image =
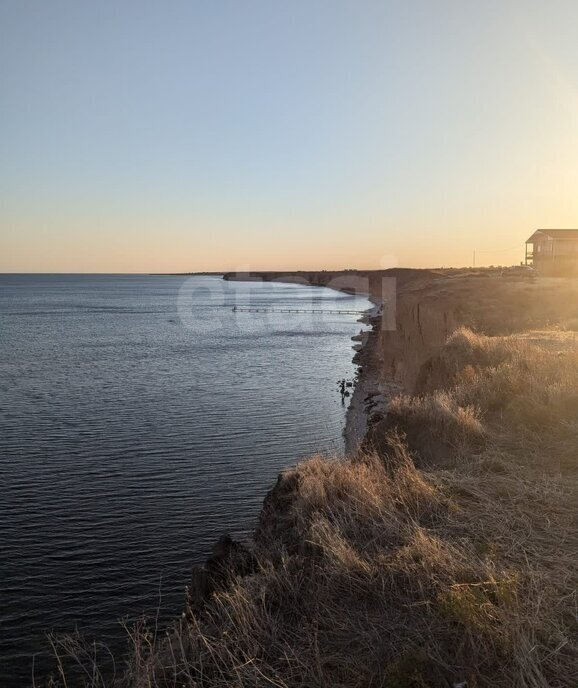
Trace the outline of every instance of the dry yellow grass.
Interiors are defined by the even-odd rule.
[[[576,636],[576,568],[578,541],[575,518],[578,432],[578,355],[573,347],[563,346],[557,353],[517,336],[488,337],[460,328],[421,370],[415,395],[402,395],[392,402],[389,417],[374,426],[365,451],[343,462],[316,456],[284,474],[266,502],[254,545],[258,568],[249,575],[230,574],[227,584],[214,592],[202,610],[180,620],[162,639],[140,629],[134,636],[134,651],[123,679],[114,684],[136,688],[223,687],[417,688],[463,685],[482,688],[570,688],[578,683]]]

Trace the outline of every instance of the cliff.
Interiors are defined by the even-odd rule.
[[[342,462],[316,456],[284,472],[266,497],[253,540],[246,547],[222,537],[206,566],[195,570],[187,595],[187,612],[166,638],[134,632],[132,662],[123,686],[256,687],[407,688],[416,687],[540,688],[577,685],[576,621],[572,601],[575,588],[578,413],[578,355],[574,337],[578,324],[578,280],[519,279],[496,271],[382,271],[374,273],[301,273],[298,279],[328,286],[365,289],[384,306],[358,359],[362,367],[359,389],[372,384],[377,391],[358,400],[369,416],[363,442]],[[258,274],[265,279],[289,279],[284,273]],[[391,278],[395,278],[395,299],[391,298]]]

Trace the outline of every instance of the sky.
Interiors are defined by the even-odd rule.
[[[461,266],[476,265],[515,264],[524,258],[524,242],[537,227],[578,228],[578,1],[569,0],[125,0],[0,0],[0,272],[151,272]]]

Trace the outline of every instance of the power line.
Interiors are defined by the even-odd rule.
[[[486,254],[490,254],[503,253],[519,249],[520,247],[518,243],[517,245],[510,248],[505,249],[491,250],[473,250],[473,267],[477,266],[476,265],[476,254],[478,253]]]
[[[493,250],[481,250],[483,251],[477,250],[474,252],[478,253],[501,253],[517,249],[521,248],[520,247],[519,243],[517,245],[510,248],[505,249]]]

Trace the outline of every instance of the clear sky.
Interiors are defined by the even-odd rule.
[[[468,265],[476,249],[478,265],[521,261],[524,241],[536,227],[578,227],[578,2],[574,0],[111,0],[0,0],[0,271],[130,272],[255,269]]]

